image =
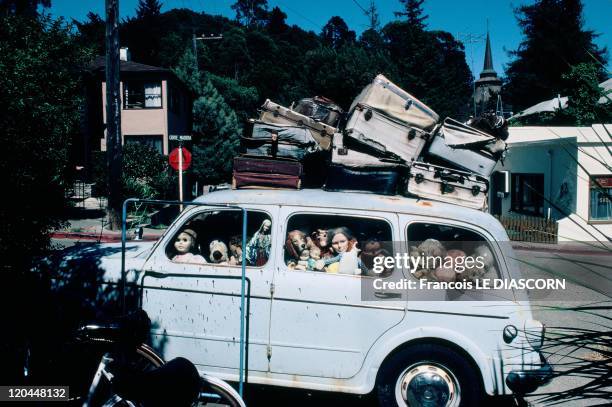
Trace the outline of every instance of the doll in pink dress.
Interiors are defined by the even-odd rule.
[[[185,229],[180,233],[178,235],[174,243],[174,247],[178,253],[172,258],[172,262],[193,263],[197,263],[202,264],[207,263],[203,256],[193,253],[196,249],[196,245],[197,233],[191,229]]]

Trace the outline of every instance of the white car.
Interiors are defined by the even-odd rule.
[[[524,293],[515,289],[484,291],[473,288],[423,291],[418,284],[432,274],[431,270],[412,271],[395,266],[380,273],[372,270],[372,257],[413,252],[423,242],[442,241],[453,246],[444,249],[449,255],[488,248],[487,276],[500,281],[522,278],[503,226],[489,214],[459,206],[401,197],[313,190],[289,191],[271,190],[227,190],[209,193],[195,201],[207,205],[187,207],[157,242],[128,242],[126,253],[127,279],[139,285],[141,304],[152,320],[154,344],[165,358],[186,357],[202,372],[235,382],[239,376],[241,266],[230,255],[238,256],[235,242],[242,230],[242,212],[227,205],[247,208],[248,265],[246,269],[248,302],[246,367],[249,383],[358,394],[377,392],[381,405],[438,406],[478,405],[483,396],[531,392],[548,381],[553,371],[540,354],[545,328],[533,317]],[[343,242],[317,240],[317,234],[343,227],[354,253],[352,268],[332,267],[334,256],[345,262],[350,256],[334,250]],[[107,281],[119,281],[121,254],[116,252],[99,260]],[[178,252],[174,243],[185,229],[194,242],[189,254]],[[311,256],[289,253],[290,246],[299,247],[305,235]],[[415,288],[388,289],[390,281],[414,281]],[[484,279],[482,274],[462,281]],[[445,277],[438,274],[433,280],[442,281]],[[222,248],[233,242],[232,250]]]

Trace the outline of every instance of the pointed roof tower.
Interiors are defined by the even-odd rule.
[[[490,37],[489,32],[487,27],[486,47],[483,68],[479,78],[475,81],[474,104],[475,115],[479,114],[487,109],[490,109],[491,102],[490,100],[493,95],[497,95],[501,92],[502,82],[493,67],[493,63]]]
[[[483,70],[480,74],[481,79],[486,76],[492,76],[497,77],[497,73],[495,71],[493,67],[492,55],[491,48],[489,32],[487,30],[486,45],[485,56],[484,61]]]

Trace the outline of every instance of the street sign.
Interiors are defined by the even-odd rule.
[[[186,170],[190,166],[192,154],[185,148],[183,147],[181,148],[177,148],[173,149],[169,156],[169,163],[172,168],[178,171],[181,170]],[[182,157],[179,154],[182,149]],[[180,164],[181,158],[182,158],[182,167]]]
[[[169,140],[172,141],[191,141],[192,139],[191,135],[169,135]]]

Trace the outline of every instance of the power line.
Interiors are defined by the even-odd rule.
[[[278,2],[278,3],[283,5],[283,7],[292,12],[306,21],[310,23],[315,26],[316,26],[316,28],[323,30],[323,26],[316,22],[303,15],[297,11],[288,6],[284,3]]]

